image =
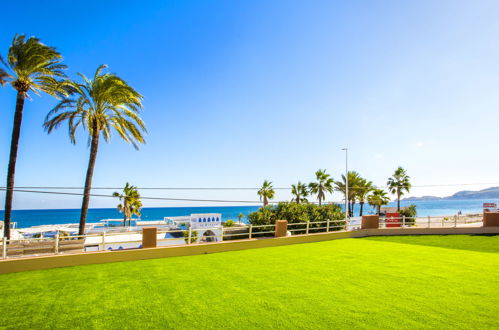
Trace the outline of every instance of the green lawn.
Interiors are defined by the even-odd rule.
[[[0,327],[28,329],[33,328],[100,328],[111,329],[134,328],[287,328],[460,328],[499,328],[499,236],[415,236],[411,237],[378,237],[351,239],[205,255],[86,266],[0,275]]]

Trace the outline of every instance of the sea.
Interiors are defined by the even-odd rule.
[[[221,213],[223,221],[229,220],[238,221],[238,215],[241,213],[246,216],[240,221],[248,223],[247,215],[259,209],[260,205],[253,205],[251,206],[217,206],[195,207],[172,207],[142,208],[141,220],[161,220],[165,217],[172,216],[184,216],[196,213]],[[482,206],[484,202],[496,202],[499,206],[499,199],[484,200],[478,199],[470,199],[466,200],[437,200],[415,201],[401,201],[401,206],[406,206],[412,204],[416,204],[418,216],[431,216],[454,215],[461,211],[462,214],[478,213],[482,212]],[[17,228],[23,228],[40,225],[55,224],[77,223],[79,221],[80,209],[37,209],[35,210],[14,210],[12,216],[12,221],[17,223]],[[103,219],[122,219],[123,215],[118,212],[116,208],[93,208],[88,211],[87,222],[98,222]],[[374,211],[367,203],[364,207],[364,214],[374,213]],[[354,210],[357,216],[360,209],[358,203]],[[4,212],[0,210],[0,219],[3,220]],[[387,206],[396,206],[396,202],[392,202]],[[340,206],[344,209],[343,205]]]

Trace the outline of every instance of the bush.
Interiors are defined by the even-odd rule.
[[[233,220],[228,220],[222,224],[224,225],[222,226],[227,227],[233,227],[235,223],[234,222]]]
[[[253,226],[266,225],[275,223],[276,220],[274,211],[272,206],[267,206],[260,208],[258,211],[250,213],[248,216],[249,221]]]
[[[416,205],[412,204],[407,207],[400,210],[400,217],[405,216],[405,223],[409,225],[414,225],[415,223],[415,219],[417,216],[417,214]]]
[[[320,206],[310,203],[299,204],[290,202],[281,202],[276,205],[263,207],[257,211],[248,215],[249,222],[254,226],[269,225],[275,224],[276,220],[286,220],[290,223],[303,223],[304,225],[308,222],[320,222],[330,220],[343,220],[345,215],[340,206],[333,204],[329,204]],[[325,227],[326,223],[311,224],[309,232],[325,231],[325,229],[313,229],[320,227]],[[330,231],[343,229],[335,226],[345,226],[344,220],[330,224]],[[254,233],[270,231],[270,228],[253,228]],[[306,226],[293,226],[289,229],[300,229]],[[294,231],[295,234],[305,233],[305,229],[302,231]],[[264,236],[271,236],[274,234],[264,234]]]
[[[198,236],[198,232],[196,231],[191,231],[191,242],[189,243],[193,243],[197,242]],[[188,242],[188,231],[183,231],[183,236],[186,243]]]

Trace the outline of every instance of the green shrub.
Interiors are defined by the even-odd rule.
[[[235,223],[234,222],[233,220],[228,220],[222,224],[224,225],[222,226],[227,227],[233,227]]]
[[[258,211],[250,213],[248,216],[249,221],[253,226],[266,225],[275,223],[276,220],[274,211],[272,206],[267,206],[260,208]]]
[[[196,231],[191,231],[191,243],[193,243],[197,242],[198,236],[198,232]],[[183,232],[183,236],[186,243],[188,242],[188,230],[184,231]]]
[[[320,206],[310,203],[304,203],[300,204],[289,202],[281,202],[276,205],[263,207],[257,211],[248,215],[249,222],[254,226],[268,225],[275,224],[276,220],[286,220],[290,223],[303,223],[303,226],[291,226],[290,229],[299,229],[303,228],[303,231],[295,231],[294,234],[305,233],[305,224],[308,222],[320,222],[330,220],[343,220],[345,215],[340,206],[333,204],[329,204]],[[316,229],[319,227],[326,227],[325,223],[311,224],[309,232],[314,232],[325,231],[325,229]],[[341,228],[334,228],[334,226],[345,226],[344,220],[330,224],[330,231],[343,229]],[[253,231],[255,233],[273,230],[269,227],[265,228],[254,228]],[[271,236],[274,234],[261,234],[264,236]]]
[[[409,225],[411,225],[415,224],[415,219],[417,216],[417,214],[416,205],[412,204],[407,207],[400,210],[400,217],[405,216],[405,223]]]

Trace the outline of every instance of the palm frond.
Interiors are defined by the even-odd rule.
[[[3,87],[7,82],[8,81],[12,78],[5,70],[0,68],[0,85]]]
[[[71,139],[73,142],[76,127],[81,126],[88,131],[90,137],[102,135],[105,141],[109,142],[111,138],[111,130],[116,131],[122,140],[132,144],[137,150],[140,143],[145,143],[144,135],[146,131],[145,124],[138,114],[142,107],[142,96],[122,79],[113,74],[105,73],[104,69],[108,66],[102,65],[97,68],[92,80],[79,73],[83,83],[72,81],[63,82],[67,96],[47,115],[45,127],[49,133],[54,128],[58,127],[61,121],[67,120]],[[59,112],[68,108],[74,115],[59,116]]]
[[[64,71],[68,67],[62,63],[62,55],[54,48],[41,43],[39,39],[33,37],[27,38],[23,35],[15,35],[8,52],[6,60],[0,57],[0,61],[10,73],[8,74],[14,88],[20,92],[25,94],[31,91],[38,96],[42,92],[59,98],[66,94],[59,79],[66,77]],[[0,78],[0,83],[5,83],[6,78],[5,74],[0,74],[4,79]]]

